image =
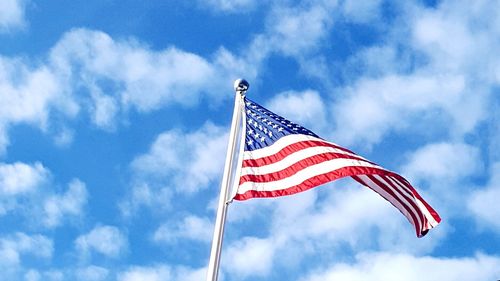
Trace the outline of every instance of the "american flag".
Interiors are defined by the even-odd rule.
[[[417,237],[422,237],[432,228],[439,224],[441,220],[436,211],[428,204],[422,198],[406,179],[396,173],[389,171],[343,147],[324,140],[311,131],[272,112],[245,97],[245,112],[244,117],[245,141],[243,155],[241,162],[239,184],[233,199],[240,200],[245,200],[258,197],[274,197],[295,194],[343,177],[349,176],[361,184],[371,189],[387,200],[403,214],[415,227]]]

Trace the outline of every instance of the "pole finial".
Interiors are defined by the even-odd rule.
[[[238,92],[242,95],[244,95],[248,89],[249,87],[249,83],[244,79],[240,78],[240,79],[235,80],[234,84],[234,88],[236,92]]]

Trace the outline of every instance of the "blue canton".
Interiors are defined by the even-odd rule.
[[[309,130],[282,117],[270,111],[245,97],[244,101],[245,103],[246,125],[245,151],[250,151],[266,147],[271,145],[282,137],[292,134],[301,134],[319,137]]]

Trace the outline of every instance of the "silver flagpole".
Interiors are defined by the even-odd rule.
[[[222,244],[228,203],[228,190],[231,182],[234,154],[237,142],[237,132],[241,123],[243,100],[245,94],[250,84],[245,79],[239,79],[234,82],[235,96],[235,101],[228,145],[223,176],[222,180],[218,206],[211,249],[211,253],[207,273],[207,281],[217,281],[220,261]]]

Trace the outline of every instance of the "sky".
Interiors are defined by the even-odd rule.
[[[404,280],[408,281],[500,280],[500,52],[500,2],[495,0],[358,1],[350,0],[257,1],[245,0],[101,0],[0,0],[0,269],[2,280],[51,281],[196,281],[205,279],[234,99],[233,81],[241,76],[251,83],[247,97],[320,135],[406,177],[443,218],[442,223],[422,238],[416,238],[413,227],[389,202],[350,179],[342,179],[294,196],[234,202],[229,206],[219,280],[376,281]]]

